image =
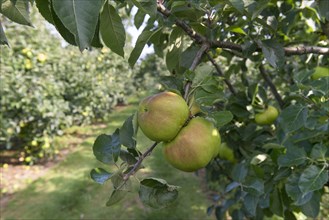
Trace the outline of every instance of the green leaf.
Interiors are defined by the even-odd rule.
[[[197,89],[195,93],[195,100],[198,104],[203,105],[212,105],[216,102],[223,100],[223,92],[219,91],[218,91],[215,93],[210,93],[206,91],[203,89]]]
[[[120,149],[121,145],[119,135],[119,129],[117,129],[112,135],[108,135],[104,134],[98,136],[94,143],[93,148],[93,152],[97,160],[98,160],[104,163],[109,164],[113,162],[113,161],[116,162],[120,153]]]
[[[183,41],[182,37],[184,33],[181,29],[181,28],[174,27],[170,35],[169,42],[169,49],[166,55],[166,63],[167,67],[170,72],[174,70],[179,63],[180,55],[182,51],[183,45]]]
[[[124,180],[123,178],[124,174],[122,172],[123,167],[122,167],[111,177],[111,181],[113,186],[115,190],[130,191],[131,191],[132,187],[132,182],[128,179],[129,180]]]
[[[236,26],[230,26],[228,30],[232,32],[240,34],[247,35],[244,30],[240,27]]]
[[[0,25],[0,44],[3,44],[1,45],[5,44],[9,46],[9,44],[4,31],[1,22]]]
[[[96,182],[100,184],[104,184],[108,179],[110,179],[113,174],[109,173],[105,170],[101,168],[96,168],[92,170],[91,171],[90,175],[92,179]]]
[[[212,119],[213,117],[217,123],[217,127],[221,127],[227,124],[232,121],[233,117],[233,114],[229,111],[218,111],[220,112],[216,112],[211,115]]]
[[[328,149],[329,148],[321,144],[317,144],[313,146],[310,156],[311,158],[316,160],[317,159],[325,159],[326,157],[326,153]]]
[[[134,118],[135,114],[127,118],[124,123],[120,129],[120,143],[128,148],[135,148],[136,146],[136,142],[135,137],[136,133],[134,125]]]
[[[124,150],[121,150],[120,153],[120,159],[126,162],[127,164],[132,165],[136,163],[137,161],[137,160],[134,155]]]
[[[316,218],[318,216],[320,209],[321,194],[317,191],[315,193],[314,191],[312,198],[305,204],[300,207],[303,214],[307,216],[312,218]]]
[[[245,163],[242,162],[238,164],[234,166],[234,167],[232,171],[232,177],[235,181],[239,182],[243,182],[246,177],[248,173],[248,169]]]
[[[257,4],[256,8],[255,8],[252,10],[252,14],[251,19],[253,20],[260,15],[263,10],[268,6],[268,1],[270,0],[265,0],[257,2]]]
[[[270,210],[275,214],[279,216],[283,216],[284,211],[284,207],[282,191],[276,187],[275,187],[273,191],[270,196]]]
[[[302,193],[306,193],[321,189],[326,182],[328,182],[328,171],[324,168],[326,167],[320,168],[319,167],[314,165],[311,165],[305,169],[301,175],[301,176],[299,180],[298,185]]]
[[[293,145],[289,146],[285,155],[281,155],[278,159],[278,165],[282,167],[298,166],[299,165],[304,164],[307,158],[307,156],[305,150],[301,147],[297,147]]]
[[[177,199],[178,195],[178,191],[177,190],[179,187],[167,184],[168,183],[164,180],[155,178],[147,178],[143,180],[142,180],[140,184],[139,196],[141,200],[144,204],[149,206],[153,208],[160,208],[168,206],[170,204]]]
[[[198,46],[192,45],[186,49],[181,55],[179,62],[179,65],[188,69],[191,66],[194,59],[194,58],[198,52],[200,48]]]
[[[211,76],[213,69],[213,67],[211,65],[207,64],[200,64],[195,70],[195,74],[194,78],[192,82],[192,87],[198,86],[202,85],[202,84],[207,78],[207,77]]]
[[[139,10],[142,10],[145,14],[149,14],[152,17],[156,15],[157,11],[157,1],[141,0],[132,0],[132,1],[137,8],[138,6]]]
[[[135,15],[134,18],[134,24],[137,29],[139,29],[143,23],[143,22],[145,18],[145,14],[142,10],[138,10]]]
[[[296,173],[293,173],[288,177],[287,182],[285,185],[285,188],[288,195],[294,202],[294,204],[298,206],[302,205],[306,203],[310,200],[313,195],[313,192],[305,193],[307,194],[302,193],[300,189],[297,184],[300,178],[300,174],[295,172]]]
[[[113,190],[113,191],[109,199],[106,204],[106,206],[111,206],[121,201],[128,193],[128,191],[124,190]]]
[[[112,51],[121,56],[124,57],[124,51],[123,49],[125,45],[125,38],[126,40],[125,30],[124,26],[123,26],[121,18],[114,7],[107,2],[104,6],[100,16],[100,33],[103,40],[104,44],[112,50]]]
[[[244,1],[242,0],[228,0],[231,5],[240,12],[243,13],[244,11]]]
[[[264,181],[260,179],[256,178],[251,178],[253,179],[248,179],[243,185],[245,191],[249,193],[250,195],[259,196],[263,194],[264,194]]]
[[[329,20],[329,1],[327,0],[320,0],[318,1],[319,7],[319,11],[320,15],[326,19],[328,22]]]
[[[134,48],[132,51],[128,60],[130,66],[133,67],[140,56],[146,44],[154,34],[155,34],[159,31],[161,31],[161,28],[160,28],[155,31],[152,31],[145,29],[144,30],[139,36],[136,43]]]
[[[297,130],[304,126],[307,120],[308,111],[307,106],[299,105],[290,105],[290,106],[284,109],[281,113],[278,119],[280,126],[282,127],[285,132],[289,133]]]
[[[225,193],[227,193],[231,191],[241,185],[240,183],[233,181],[233,182],[226,186],[225,191]]]
[[[94,36],[91,43],[91,46],[98,48],[102,48],[103,46],[102,42],[101,44],[100,33],[100,18],[99,16],[98,20]]]
[[[64,0],[66,1],[58,0],[53,0],[52,3],[54,10],[56,14],[67,29],[75,36],[75,40],[79,47],[80,51],[82,51],[85,49],[90,48],[92,40],[93,40],[98,20],[98,16],[103,2],[102,0],[84,1],[78,0]]]
[[[66,41],[72,45],[76,46],[78,44],[75,42],[75,38],[73,34],[67,29],[58,17],[54,11],[53,7],[51,5],[52,16],[54,23],[55,26],[58,31],[65,40]]]
[[[281,67],[283,66],[285,58],[285,52],[283,46],[275,40],[271,39],[267,40],[259,41],[257,41],[258,44],[261,48],[264,55],[266,59],[274,68]]]
[[[259,201],[259,197],[257,196],[255,196],[251,194],[247,194],[243,199],[243,203],[245,208],[250,215],[254,216],[256,215],[256,211],[257,205]]]
[[[54,21],[52,17],[51,6],[51,2],[48,0],[35,0],[36,4],[36,6],[38,9],[40,13],[49,23],[54,24]]]
[[[18,0],[14,1],[10,0],[3,0],[1,6],[1,13],[8,18],[13,21],[20,24],[25,25],[32,26],[29,15],[29,2],[28,2],[24,0]]]

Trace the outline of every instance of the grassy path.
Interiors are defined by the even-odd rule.
[[[139,201],[137,192],[134,192],[119,203],[111,207],[106,207],[105,204],[111,192],[111,184],[100,185],[93,182],[90,178],[89,173],[92,168],[99,167],[106,167],[102,164],[97,162],[92,153],[92,144],[98,134],[105,133],[111,133],[122,124],[123,120],[133,112],[133,106],[122,111],[115,113],[109,118],[109,122],[107,128],[103,128],[91,126],[79,130],[79,132],[91,134],[90,136],[62,161],[50,169],[47,173],[30,184],[24,189],[16,193],[6,206],[1,208],[1,219],[111,219],[115,220],[124,219],[172,219],[196,219],[201,220],[214,218],[206,215],[206,208],[210,203],[200,189],[200,181],[194,174],[181,172],[169,166],[164,160],[161,154],[161,146],[157,147],[151,156],[146,159],[144,164],[146,168],[139,174],[139,177],[148,176],[152,176],[166,179],[169,184],[178,185],[182,187],[179,192],[179,197],[177,201],[169,207],[158,210],[151,209],[146,207]],[[143,151],[152,143],[141,135],[138,137],[139,143],[139,148]]]

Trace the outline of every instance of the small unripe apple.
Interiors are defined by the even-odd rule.
[[[188,123],[171,142],[164,143],[163,151],[165,158],[171,165],[180,170],[188,172],[192,172],[204,167],[213,159],[215,154],[217,154],[221,139],[220,135],[218,131],[211,122],[205,119],[200,117],[196,117],[191,119]]]
[[[279,114],[278,110],[273,106],[268,106],[268,107],[264,112],[256,114],[255,117],[255,122],[260,125],[269,125],[273,123],[277,118]]]
[[[321,67],[320,66],[316,67],[315,71],[311,76],[312,79],[315,80],[316,80],[323,77],[329,77],[329,68],[325,67]]]
[[[175,93],[166,91],[152,96],[150,96],[141,101],[140,105],[139,105],[137,117],[139,126],[145,135],[150,139],[157,142],[165,141],[169,141],[173,139],[178,133],[182,128],[189,116],[189,109],[187,104],[183,98],[179,95]]]
[[[218,154],[219,158],[227,160],[231,162],[235,162],[235,158],[233,150],[227,145],[228,144],[224,142],[220,145],[219,149],[219,153]]]
[[[47,59],[47,56],[45,54],[41,53],[39,55],[38,53],[37,59],[40,63],[44,63]]]

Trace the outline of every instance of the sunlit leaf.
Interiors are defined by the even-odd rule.
[[[231,26],[228,30],[235,33],[246,35],[245,31],[240,27],[236,26]]]
[[[55,12],[61,21],[68,30],[75,36],[75,40],[79,47],[82,52],[85,49],[90,48],[92,40],[94,37],[95,32],[98,20],[98,16],[103,2],[102,0],[84,1],[78,0],[64,0],[66,1],[58,0],[53,0],[52,3]]]

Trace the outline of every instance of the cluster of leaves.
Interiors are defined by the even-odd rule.
[[[19,153],[18,157],[21,162],[31,163],[52,156],[58,151],[52,143],[54,135],[61,135],[64,128],[74,125],[85,124],[103,118],[110,113],[115,106],[126,102],[126,96],[134,92],[133,77],[133,71],[125,64],[124,60],[112,53],[108,49],[96,50],[91,51],[87,54],[81,54],[76,48],[68,46],[55,35],[50,34],[49,26],[37,14],[33,14],[32,19],[37,29],[29,29],[4,21],[7,28],[7,36],[11,38],[11,48],[5,47],[1,49],[1,115],[1,150],[14,150]]]
[[[134,114],[125,121],[121,128],[116,130],[113,134],[109,135],[103,134],[97,137],[93,146],[93,152],[97,160],[108,165],[115,165],[117,168],[115,172],[109,172],[102,168],[96,168],[92,170],[90,174],[92,179],[99,184],[103,184],[110,179],[113,186],[113,190],[109,199],[106,204],[108,206],[115,204],[123,199],[129,193],[133,193],[132,181],[129,177],[134,174],[140,169],[143,168],[142,161],[150,151],[143,154],[136,148],[136,136],[138,129],[136,114]],[[165,180],[151,177],[148,177],[137,181],[140,185],[139,192],[139,197],[144,204],[154,208],[161,208],[166,206],[176,199],[178,195],[178,186],[169,185]],[[153,146],[154,148],[157,144],[156,142]]]
[[[311,76],[320,67],[328,71],[329,60],[328,49],[329,4],[327,0],[309,1],[290,1],[268,0],[261,1],[233,0],[157,1],[66,1],[62,5],[58,0],[44,1],[35,1],[41,13],[50,22],[55,25],[60,34],[70,43],[79,46],[80,50],[103,43],[114,52],[123,56],[125,30],[118,11],[122,9],[129,15],[134,7],[138,9],[134,17],[134,24],[138,29],[144,22],[146,25],[128,59],[130,66],[134,66],[146,44],[152,44],[157,55],[165,59],[167,68],[172,75],[162,77],[161,82],[166,89],[175,90],[199,104],[207,117],[213,119],[221,133],[223,141],[234,150],[235,159],[230,162],[217,157],[207,167],[207,178],[210,188],[217,192],[214,198],[214,204],[208,208],[208,213],[214,213],[219,220],[228,214],[237,219],[278,215],[288,219],[294,219],[296,211],[310,217],[317,217],[319,213],[320,200],[325,193],[328,180],[328,157],[329,110],[328,77],[313,80]],[[119,170],[113,174],[100,168],[92,170],[91,176],[96,182],[103,183],[110,178],[114,187],[108,206],[120,200],[130,188],[129,177],[142,167],[141,162],[147,154],[140,153],[135,147],[135,134],[137,130],[131,116],[123,126],[111,135],[102,135],[97,138],[93,147],[96,158],[105,163],[115,163]],[[148,178],[140,181],[140,198],[147,205],[161,207],[177,197],[177,188],[169,185],[162,179]],[[260,126],[254,123],[254,115],[271,104],[281,110],[278,120],[272,126]],[[209,47],[208,55],[203,57],[198,68],[191,68],[199,55],[200,45]],[[128,149],[122,151],[122,145]],[[224,49],[219,52],[216,47]]]

